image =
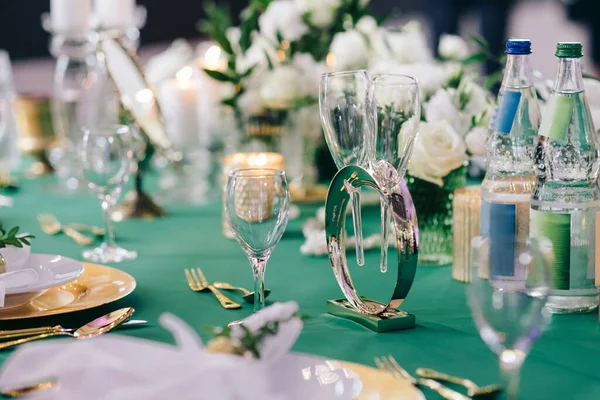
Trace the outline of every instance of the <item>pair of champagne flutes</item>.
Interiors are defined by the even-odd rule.
[[[384,196],[391,194],[402,181],[410,158],[420,119],[421,106],[418,82],[412,77],[399,74],[382,74],[371,77],[366,70],[326,73],[321,77],[319,101],[320,114],[327,144],[338,169],[350,166],[363,167],[373,175]],[[360,190],[347,183],[346,188],[350,194],[356,243],[356,257],[358,265],[364,265],[364,253],[362,231]],[[387,199],[381,197],[381,240],[380,271],[386,273],[388,258],[388,241],[390,221],[390,211]]]

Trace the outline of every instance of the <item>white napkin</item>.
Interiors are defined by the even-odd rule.
[[[1,279],[0,282],[0,308],[3,308],[4,306],[5,290],[5,284]]]
[[[324,207],[320,207],[317,211],[316,217],[308,219],[303,226],[302,229],[305,240],[300,249],[302,254],[307,255],[323,256],[328,255],[325,227],[325,211]],[[373,234],[363,238],[363,246],[365,250],[380,247],[381,239],[381,234]],[[394,225],[391,223],[388,240],[388,246],[397,247]],[[354,249],[356,243],[355,236],[348,236],[344,243],[346,249]]]
[[[294,373],[295,381],[289,383],[276,379],[282,368],[282,364],[272,365],[278,358],[287,353],[302,328],[300,318],[281,324],[277,337],[260,347],[264,356],[259,360],[222,354],[205,353],[201,342],[195,331],[175,316],[167,313],[160,317],[161,325],[172,332],[175,338],[176,346],[140,339],[135,339],[111,333],[89,340],[65,339],[34,343],[22,346],[6,362],[0,372],[0,387],[13,387],[55,376],[59,383],[58,388],[38,393],[35,398],[44,399],[102,399],[119,400],[142,399],[156,400],[168,398],[186,399],[252,399],[271,400],[294,399],[327,399],[335,397],[329,392],[325,398],[322,394],[322,389],[303,378],[301,372]],[[282,314],[289,315],[290,305],[283,304],[256,316],[249,321],[249,329],[253,329],[262,323]],[[340,398],[351,398],[346,395]]]

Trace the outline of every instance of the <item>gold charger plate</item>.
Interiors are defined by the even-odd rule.
[[[84,273],[76,280],[68,284],[50,289],[40,296],[25,305],[5,310],[0,310],[0,320],[10,320],[42,317],[78,311],[92,308],[116,301],[130,294],[136,288],[136,280],[130,275],[115,268],[94,264],[84,263]]]
[[[356,400],[379,400],[392,399],[415,400],[426,400],[424,394],[407,380],[403,379],[398,379],[387,373],[378,369],[364,365],[341,361],[340,363],[345,367],[355,372],[360,376],[363,386]]]

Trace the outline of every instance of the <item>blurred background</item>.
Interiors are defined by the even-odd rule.
[[[422,23],[433,48],[437,48],[437,39],[441,33],[462,34],[479,33],[487,39],[493,52],[501,53],[506,37],[530,38],[533,43],[533,65],[547,78],[553,79],[555,65],[554,50],[557,41],[581,41],[584,46],[586,72],[597,75],[600,70],[600,32],[598,0],[372,0],[371,7],[378,16],[389,16],[388,23],[401,23],[414,18]],[[33,79],[29,72],[33,67],[38,71],[47,64],[49,75],[53,66],[48,49],[49,37],[40,24],[40,15],[49,9],[49,0],[1,0],[0,5],[0,48],[8,51],[14,63],[15,83],[18,92],[44,91],[49,89],[50,80],[45,77],[39,80]],[[140,53],[142,57],[155,52],[177,38],[201,39],[195,25],[203,16],[204,1],[200,0],[139,0],[138,4],[146,6],[148,13],[147,23],[141,33],[142,49]],[[247,2],[243,0],[232,0],[225,2],[216,0],[217,5],[228,4],[236,14],[246,6]]]

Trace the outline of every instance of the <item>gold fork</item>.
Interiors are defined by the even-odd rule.
[[[199,267],[197,267],[196,270],[192,269],[185,269],[185,275],[187,279],[189,287],[194,291],[203,291],[210,290],[216,297],[222,306],[227,309],[234,309],[241,308],[241,305],[231,300],[220,292],[220,291],[213,286],[209,284],[204,275]]]
[[[446,400],[470,400],[470,398],[445,386],[434,380],[430,379],[415,378],[399,365],[395,359],[390,354],[386,357],[375,357],[375,362],[378,368],[389,373],[397,378],[409,380],[408,381],[416,387],[423,386],[433,390]]]
[[[54,215],[50,213],[42,213],[37,216],[38,221],[44,233],[51,235],[55,235],[63,232],[69,237],[74,240],[77,244],[82,245],[90,245],[95,241],[89,237],[70,227],[62,225]]]

